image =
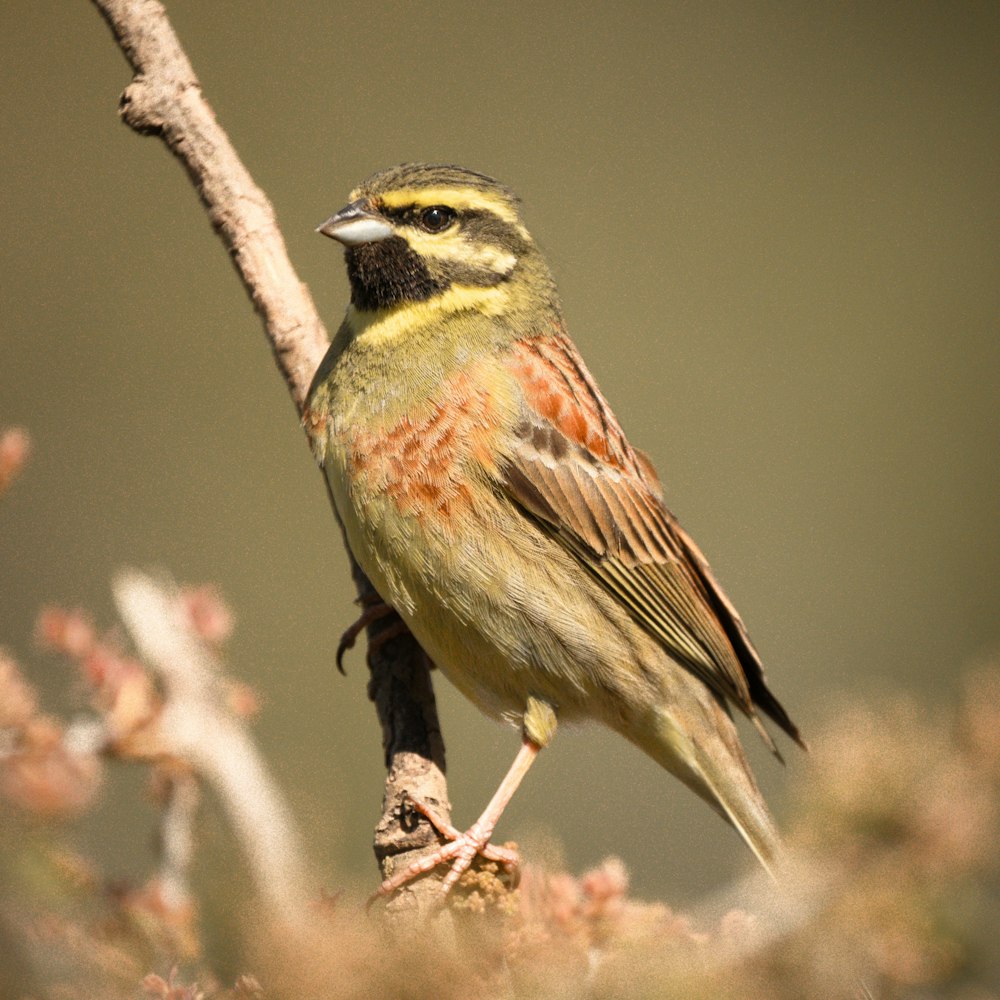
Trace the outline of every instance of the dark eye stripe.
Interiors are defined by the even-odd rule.
[[[416,207],[412,205],[396,207],[388,207],[380,203],[377,207],[380,214],[391,221],[406,224],[410,222],[416,216]]]
[[[463,226],[485,234],[503,236],[507,240],[515,240],[523,242],[514,227],[495,213],[488,210],[476,208],[456,211],[456,216]],[[405,225],[419,225],[421,214],[432,206],[415,203],[403,206],[389,206],[379,203],[377,209],[383,216],[391,221]]]
[[[477,210],[462,212],[461,217],[463,235],[471,242],[493,246],[520,256],[527,251],[529,245],[517,228],[493,213],[486,210]]]

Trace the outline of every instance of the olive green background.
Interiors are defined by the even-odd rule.
[[[654,456],[672,507],[702,546],[749,623],[777,692],[808,736],[848,692],[900,687],[948,699],[965,669],[998,648],[999,320],[997,163],[1000,7],[995,4],[488,4],[173,2],[167,7],[221,122],[276,209],[293,259],[333,328],[348,296],[339,247],[312,233],[368,172],[405,160],[451,161],[496,175],[523,195],[528,223],[557,273],[572,333],[634,442]],[[183,172],[157,140],[137,138],[116,120],[116,102],[130,74],[99,15],[85,0],[7,1],[0,7],[3,205],[0,424],[25,424],[37,448],[27,473],[0,506],[0,641],[13,649],[56,711],[76,705],[71,671],[31,646],[33,617],[45,602],[85,606],[110,625],[109,579],[118,566],[165,567],[183,581],[217,581],[239,615],[229,662],[265,699],[255,734],[300,820],[319,887],[375,876],[369,846],[383,779],[379,731],[366,696],[363,654],[352,655],[346,680],[333,671],[333,648],[354,611],[344,555],[323,488],[255,315]],[[630,867],[637,893],[683,903],[751,862],[735,836],[694,797],[620,739],[585,728],[561,732],[512,805],[498,834],[525,842],[532,856],[562,850],[575,871],[617,852]],[[440,678],[437,683],[457,822],[472,822],[513,756],[517,735],[484,719]],[[138,775],[113,771],[101,807],[76,832],[113,878],[141,878],[149,865],[153,816]],[[234,849],[217,808],[209,808],[198,874],[209,899],[232,876]],[[754,749],[757,771],[780,816],[789,780],[803,780],[806,761],[788,743],[787,773]]]

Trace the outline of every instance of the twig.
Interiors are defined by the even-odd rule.
[[[250,861],[259,889],[279,914],[291,920],[302,917],[305,879],[299,842],[290,814],[243,723],[227,710],[220,669],[208,647],[196,636],[185,615],[176,588],[133,570],[120,573],[113,586],[118,611],[144,661],[161,676],[165,689],[164,706],[159,721],[159,734],[166,750],[192,766],[215,787]],[[185,831],[178,829],[178,838],[163,847],[174,851],[181,878],[186,865]],[[179,808],[191,804],[188,798],[172,803]]]
[[[308,290],[293,271],[271,204],[253,180],[220,127],[161,4],[155,0],[94,0],[136,74],[120,99],[121,118],[138,133],[160,136],[186,169],[261,318],[296,407],[301,412],[313,373],[325,352],[328,339]]]
[[[164,778],[166,782],[160,827],[160,869],[158,881],[164,904],[172,911],[180,911],[191,904],[190,871],[194,854],[194,826],[200,799],[199,785],[194,775],[186,770],[174,770]]]
[[[247,172],[203,96],[197,78],[158,0],[92,0],[111,28],[135,75],[120,101],[122,117],[137,133],[158,135],[184,165],[258,312],[297,410],[302,413],[311,378],[326,348],[327,337],[308,290],[291,267],[271,204]],[[385,644],[371,659],[371,692],[380,719],[389,772],[382,816],[376,835],[376,849],[385,873],[393,855],[408,864],[432,836],[425,824],[416,836],[400,826],[402,790],[436,804],[442,815],[448,811],[443,748],[426,658],[412,637],[404,636]],[[434,884],[424,884],[411,893],[429,905],[436,899]],[[353,571],[361,594],[372,592],[371,586],[355,565]],[[368,628],[369,639],[379,631],[379,622]]]

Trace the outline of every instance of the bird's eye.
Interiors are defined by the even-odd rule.
[[[455,219],[455,212],[446,206],[433,206],[423,210],[418,218],[421,228],[430,233],[439,233],[449,227]]]

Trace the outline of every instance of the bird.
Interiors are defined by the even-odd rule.
[[[375,173],[351,192],[347,204],[317,228],[343,245],[351,295],[345,317],[312,381],[303,420],[353,555],[385,603],[398,614],[434,664],[484,713],[518,727],[522,744],[509,771],[477,822],[461,833],[419,806],[445,839],[435,853],[381,883],[386,896],[437,865],[449,865],[440,890],[445,896],[479,854],[513,864],[517,856],[489,842],[497,822],[522,779],[562,722],[595,721],[613,729],[675,776],[731,824],[772,875],[782,853],[781,839],[742,750],[733,712],[747,716],[776,757],[781,757],[762,715],[806,749],[798,728],[768,687],[758,652],[702,553],[665,505],[663,487],[647,455],[632,446],[568,334],[554,277],[523,220],[521,202],[512,190],[485,174],[449,164],[407,163]]]

